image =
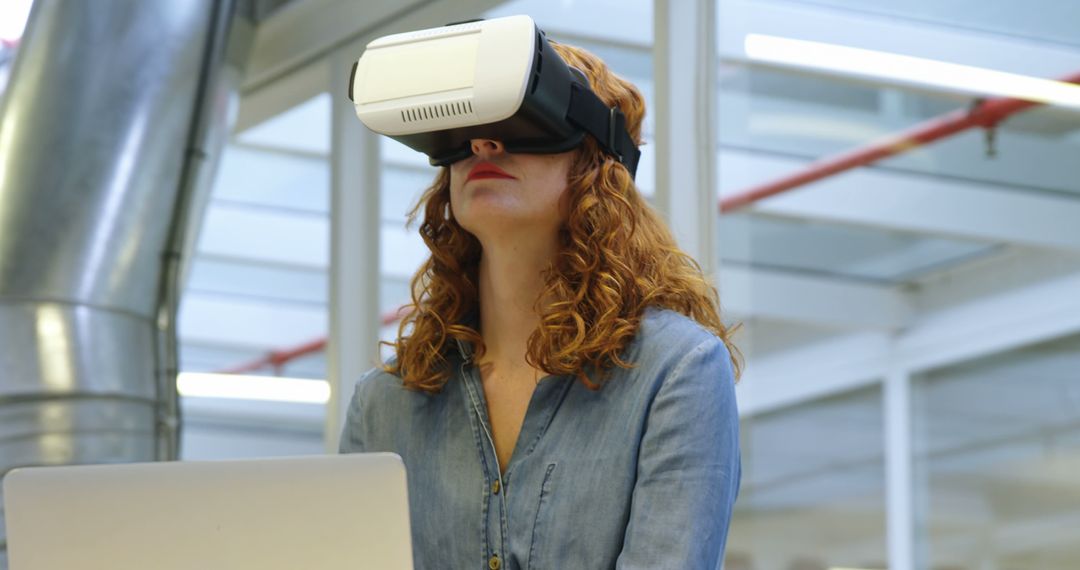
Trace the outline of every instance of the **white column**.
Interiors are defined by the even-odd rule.
[[[376,364],[378,353],[380,258],[380,148],[378,136],[365,128],[356,116],[353,104],[346,96],[353,56],[341,50],[331,58],[332,135],[330,160],[331,176],[329,308],[329,328],[326,354],[330,399],[327,406],[325,440],[328,452],[335,452],[356,381],[362,373]]]
[[[669,224],[680,247],[700,263],[706,275],[713,276],[718,262],[716,248],[716,227],[718,196],[716,182],[717,134],[716,114],[717,24],[715,0],[654,0],[654,100],[656,152],[656,205]]]
[[[915,539],[912,438],[911,377],[907,370],[892,370],[885,378],[883,393],[886,498],[888,568],[892,570],[915,570]]]

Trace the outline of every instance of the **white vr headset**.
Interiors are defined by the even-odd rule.
[[[528,16],[515,16],[482,21],[473,21],[387,36],[371,41],[352,69],[349,93],[361,121],[371,130],[387,136],[428,155],[432,166],[446,166],[472,155],[470,140],[478,138],[500,140],[508,152],[535,153],[559,153],[575,148],[591,133],[602,149],[622,163],[633,177],[641,153],[625,128],[625,115],[616,107],[608,107],[591,89],[583,72],[568,66],[548,43],[545,35]]]

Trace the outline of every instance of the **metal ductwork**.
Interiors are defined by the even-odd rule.
[[[177,458],[179,429],[175,319],[182,257],[191,242],[190,220],[199,219],[228,128],[253,30],[250,5],[239,0],[164,2],[136,0],[36,0],[0,105],[0,473],[21,466],[168,460]]]

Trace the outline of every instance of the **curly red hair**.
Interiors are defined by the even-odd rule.
[[[650,306],[671,309],[689,317],[720,338],[728,347],[737,378],[741,369],[740,357],[720,316],[718,295],[695,260],[679,249],[668,228],[639,193],[627,169],[604,151],[588,136],[576,152],[569,173],[563,226],[559,233],[560,251],[544,274],[545,286],[541,298],[556,300],[544,306],[536,305],[541,322],[529,339],[526,360],[532,366],[554,375],[574,375],[591,389],[599,388],[611,367],[630,368],[634,366],[619,355],[636,334],[643,311]],[[394,348],[397,357],[382,368],[400,377],[408,388],[438,393],[452,375],[446,360],[455,339],[473,343],[477,360],[486,350],[480,333],[463,320],[478,310],[478,268],[482,250],[479,241],[456,222],[450,208],[450,168],[443,168],[409,214],[410,224],[422,208],[425,215],[419,231],[432,254],[412,279],[412,310],[401,322],[396,343],[381,342]],[[566,63],[586,73],[593,90],[608,105],[617,105],[625,115],[627,130],[640,146],[645,100],[634,85],[613,73],[602,60],[582,48],[550,42]]]

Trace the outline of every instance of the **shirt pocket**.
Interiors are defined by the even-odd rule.
[[[551,513],[552,493],[555,486],[555,478],[557,463],[549,463],[546,469],[538,499],[536,513],[532,530],[528,560],[526,566],[526,570],[538,570],[550,567],[551,561],[545,561],[549,566],[545,566],[542,553],[546,551],[544,547],[544,542],[547,538],[551,523]]]

